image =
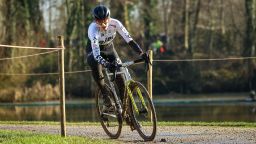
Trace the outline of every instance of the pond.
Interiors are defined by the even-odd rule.
[[[233,121],[256,122],[256,102],[245,100],[219,100],[215,101],[195,100],[182,100],[178,101],[162,100],[154,100],[155,107],[157,113],[158,121],[204,121],[208,122],[213,121]],[[59,121],[60,117],[60,111],[58,102],[38,102],[34,103],[28,103],[24,104],[22,103],[12,104],[0,103],[0,120],[3,121]],[[68,122],[98,121],[96,112],[94,100],[87,101],[81,100],[79,101],[70,101],[66,102],[66,117]]]

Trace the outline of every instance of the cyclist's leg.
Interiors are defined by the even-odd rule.
[[[124,79],[121,75],[117,75],[116,80],[117,81],[115,81],[118,87],[120,98],[123,103],[124,93],[125,87],[125,83]]]
[[[101,91],[103,96],[104,104],[108,108],[112,106],[110,97],[108,95],[108,91],[106,87],[105,86],[104,76],[102,70],[102,65],[100,64],[95,60],[93,55],[91,51],[90,53],[90,48],[91,46],[89,41],[87,44],[87,53],[89,53],[89,55],[87,55],[87,62],[91,68],[92,70],[92,75],[94,79]],[[110,44],[106,45],[102,45],[100,46],[101,52],[101,56],[105,59],[111,62],[113,60],[112,51],[111,52],[112,46],[114,44]]]
[[[120,99],[123,100],[125,85],[124,79],[123,76],[119,75],[117,75],[116,78],[115,82],[118,88],[119,92]],[[108,61],[111,62],[115,61],[117,57],[114,51],[114,47],[113,43],[111,43],[106,47],[107,49],[109,51],[103,54]]]
[[[125,83],[124,78],[120,75],[119,74],[116,78],[116,81],[115,81],[118,87],[121,101],[123,102],[125,87]],[[125,118],[125,120],[128,126],[129,125],[132,131],[133,130],[135,129],[133,124],[132,124],[130,116],[127,114]]]
[[[108,97],[108,92],[105,86],[104,76],[102,72],[102,65],[97,62],[94,58],[92,54],[87,57],[87,62],[91,68],[92,72],[92,75],[96,83],[100,89],[102,93],[103,97],[104,103],[107,107],[110,107],[111,105],[111,101],[109,95]]]
[[[123,76],[121,75],[117,75],[116,78],[115,82],[117,86],[119,91],[119,95],[122,102],[123,102],[125,87],[125,81]],[[117,55],[118,54],[115,54],[114,46],[113,43],[108,47],[110,48],[110,52],[108,53],[106,53],[106,57],[108,58],[108,61],[113,62],[115,59],[116,61]],[[128,114],[127,117],[125,119],[127,124],[130,125],[132,131],[133,130],[135,129],[132,123],[131,122],[130,116]]]

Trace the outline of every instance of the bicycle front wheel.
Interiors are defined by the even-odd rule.
[[[140,136],[146,141],[153,141],[156,135],[156,127],[157,119],[155,109],[152,101],[147,90],[141,83],[134,81],[129,84],[128,89],[128,94],[130,98],[129,100],[129,104],[130,108],[129,108],[131,116],[132,122],[134,125]]]
[[[100,122],[104,130],[109,137],[113,139],[117,139],[120,136],[122,127],[122,118],[121,114],[118,110],[116,104],[117,103],[114,97],[114,95],[112,91],[108,85],[106,84],[105,84],[108,94],[112,102],[114,107],[114,111],[112,112],[107,112],[109,113],[103,112],[103,96],[100,89],[97,91],[96,96],[96,107],[99,118],[100,118]]]

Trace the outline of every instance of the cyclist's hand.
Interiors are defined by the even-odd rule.
[[[113,63],[107,63],[106,67],[109,71],[113,73],[114,72],[118,69],[118,65]]]
[[[145,61],[146,64],[151,64],[149,56],[147,52],[141,54],[141,58]]]
[[[146,51],[145,53],[143,53],[142,52],[141,57],[145,62],[145,66],[147,72],[149,70],[149,66],[152,65],[150,60],[149,55]]]

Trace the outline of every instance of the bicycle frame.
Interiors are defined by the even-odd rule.
[[[106,83],[106,87],[112,100],[111,99],[114,110],[109,111],[104,109],[104,102],[102,106],[102,98],[104,98],[100,90],[97,92],[96,101],[97,111],[100,117],[100,121],[103,128],[107,135],[111,138],[117,139],[120,136],[124,120],[129,127],[133,130],[131,131],[136,130],[142,138],[146,141],[151,141],[155,138],[156,134],[156,126],[157,120],[154,105],[146,88],[140,82],[133,80],[129,72],[128,67],[132,65],[137,63],[144,62],[144,59],[139,59],[122,63],[121,59],[114,50],[115,54],[116,60],[114,61],[116,66],[120,66],[120,68],[112,73],[108,71],[108,69],[103,70],[105,78]],[[118,88],[120,91],[120,87],[118,87],[118,83],[114,84],[117,75],[123,79],[124,83],[124,93],[123,97],[118,95]],[[146,59],[146,64],[150,64]],[[145,121],[148,125],[143,125]]]
[[[117,107],[120,113],[122,113],[125,118],[128,106],[128,97],[129,97],[133,106],[133,107],[138,114],[139,112],[139,111],[136,104],[135,103],[134,98],[133,98],[131,89],[129,87],[130,84],[134,82],[129,72],[127,67],[135,63],[134,61],[130,61],[128,62],[122,63],[121,59],[118,56],[117,59],[117,63],[123,66],[121,68],[120,66],[120,71],[119,71],[115,74],[120,75],[124,78],[125,84],[125,90],[124,95],[123,108],[122,106],[120,98],[117,95],[116,90],[114,84],[110,79],[112,79],[109,77],[113,75],[113,73],[109,73],[107,69],[105,69],[105,73],[107,77],[107,80],[110,86],[110,87],[114,94],[114,96],[117,102]],[[137,87],[135,87],[141,101],[144,107],[147,108],[141,93],[140,89]]]

